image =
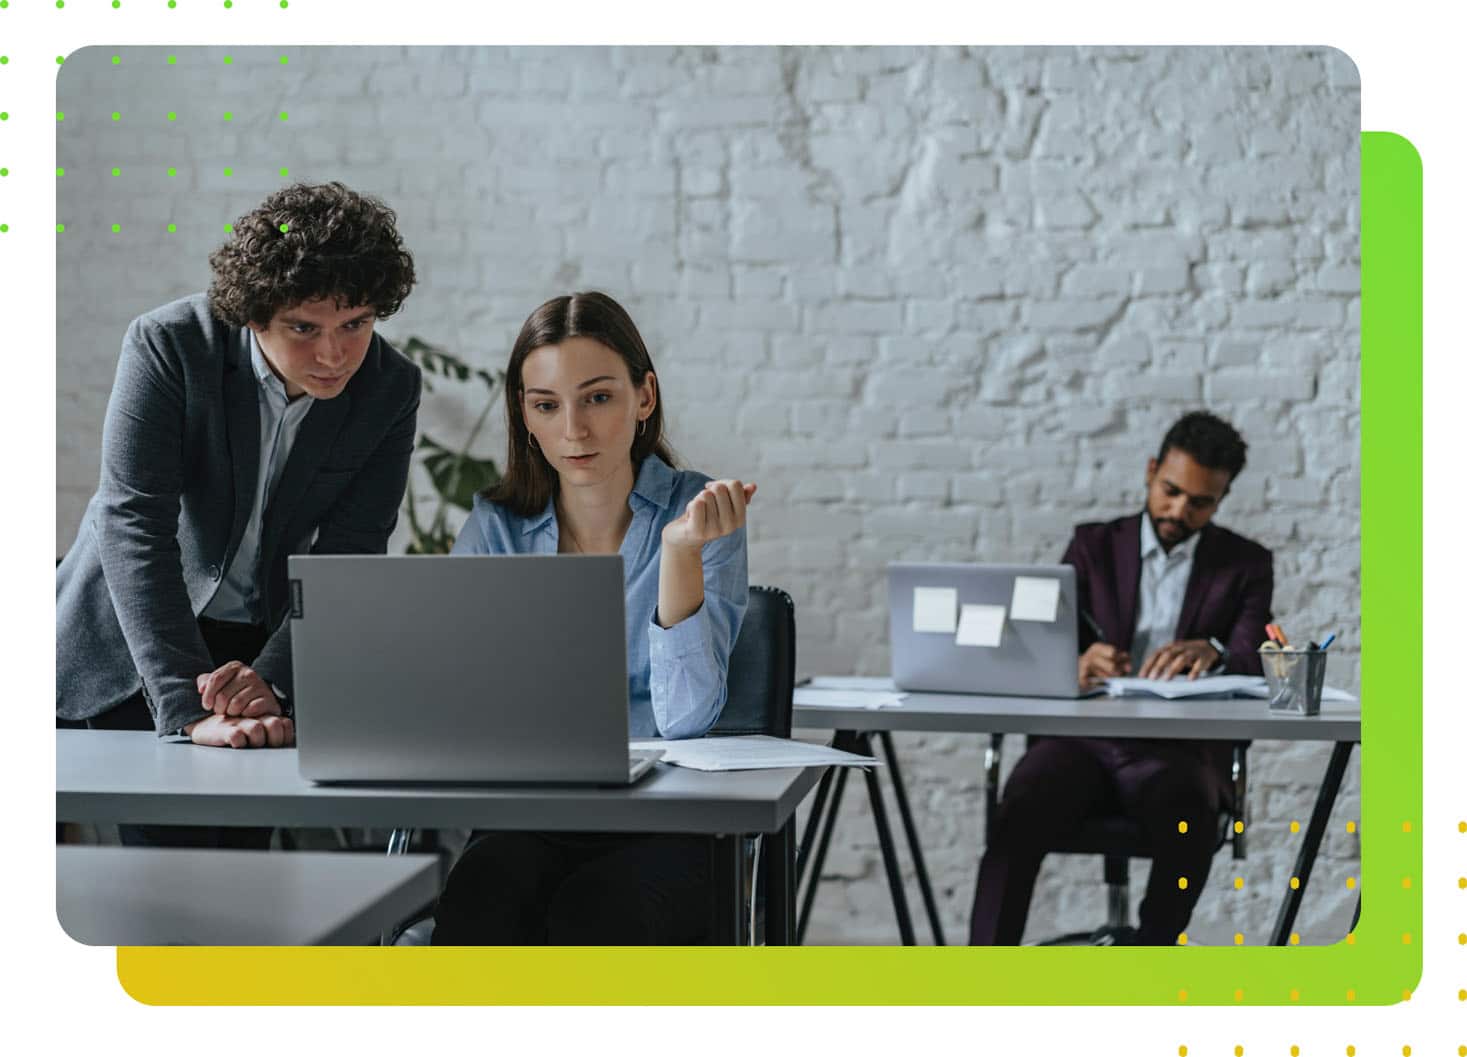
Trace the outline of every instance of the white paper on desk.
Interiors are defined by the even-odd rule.
[[[1230,696],[1236,694],[1252,696],[1254,688],[1267,686],[1262,676],[1240,675],[1202,676],[1195,680],[1177,676],[1169,680],[1132,677],[1116,677],[1105,680],[1105,687],[1110,696],[1153,696],[1168,699],[1208,696]]]
[[[805,686],[794,689],[793,704],[798,707],[824,707],[873,709],[899,706],[906,694],[890,690],[850,689]]]
[[[915,587],[913,602],[913,632],[953,634],[957,626],[958,595],[956,588],[926,587]]]
[[[1004,606],[963,604],[956,635],[956,646],[997,647],[1001,645],[1005,611]]]
[[[1321,702],[1346,703],[1358,703],[1358,699],[1347,691],[1327,686],[1322,689]],[[1271,696],[1266,684],[1238,691],[1248,696],[1266,700]]]
[[[890,676],[814,676],[809,680],[808,687],[817,689],[866,690],[896,692],[896,686]]]
[[[711,737],[680,740],[648,739],[632,740],[631,749],[659,749],[663,751],[662,762],[702,771],[727,771],[822,766],[877,766],[881,761],[817,744],[762,735]]]
[[[1060,594],[1060,580],[1051,578],[1015,576],[1009,616],[1011,620],[1035,621],[1052,623],[1056,621]]]

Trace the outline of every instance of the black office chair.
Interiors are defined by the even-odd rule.
[[[789,595],[779,587],[750,587],[749,599],[739,634],[729,659],[726,703],[709,736],[765,734],[786,738],[791,734],[796,661],[794,605]],[[730,937],[728,923],[715,919],[713,935],[740,944],[760,935],[765,897],[769,884],[787,885],[785,906],[794,906],[794,869],[793,819],[779,840],[770,842],[770,854],[750,855],[758,841],[746,840],[745,857],[748,870],[741,883],[753,887],[756,920],[752,923],[737,922]],[[732,850],[725,839],[715,842],[714,870],[732,870]],[[714,906],[713,913],[720,914],[723,908]]]
[[[791,732],[795,670],[795,638],[794,605],[789,595],[778,587],[751,586],[747,608],[729,660],[726,703],[709,736],[764,734],[788,738]],[[777,843],[784,849],[779,855],[761,857],[756,875],[743,877],[744,891],[754,888],[756,905],[763,904],[762,895],[770,884],[787,885],[786,906],[793,906],[794,848],[792,820],[787,834]],[[426,944],[434,923],[425,913],[408,920],[393,933],[388,943]],[[720,918],[713,922],[713,936],[744,943],[749,937],[749,923],[743,920],[731,923]],[[734,870],[734,850],[726,839],[715,843],[714,869]],[[393,832],[388,851],[407,851],[413,831],[399,830]]]
[[[1154,851],[1139,824],[1123,815],[1098,815],[1084,821],[1078,829],[1058,841],[1046,851],[1061,854],[1097,854],[1103,856],[1103,875],[1107,890],[1107,922],[1097,930],[1064,934],[1039,945],[1071,945],[1115,943],[1130,931],[1129,859],[1150,859]],[[1233,860],[1245,859],[1247,820],[1247,751],[1250,741],[1233,742],[1231,773],[1234,804],[1219,812],[1215,851],[1231,842]],[[992,734],[986,756],[985,833],[989,832],[999,804],[999,775],[1004,734]]]

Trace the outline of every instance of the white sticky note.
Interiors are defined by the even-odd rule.
[[[1054,622],[1057,618],[1061,584],[1059,579],[1021,576],[1016,576],[1014,583],[1010,609],[1011,620]]]
[[[950,634],[956,630],[958,595],[955,588],[918,587],[914,589],[913,610],[913,631]]]
[[[1001,643],[1005,614],[1005,607],[992,605],[963,605],[956,633],[956,644],[960,646],[987,647],[999,647]]]

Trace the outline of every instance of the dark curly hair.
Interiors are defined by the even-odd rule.
[[[1192,457],[1200,465],[1209,469],[1227,471],[1230,483],[1236,478],[1246,463],[1247,444],[1229,423],[1207,411],[1194,411],[1184,415],[1169,429],[1162,442],[1157,458],[1158,463],[1164,461],[1168,451],[1173,448],[1179,449]]]
[[[208,293],[212,313],[230,326],[267,325],[278,310],[312,300],[334,298],[338,306],[371,306],[380,320],[397,312],[415,283],[414,263],[396,228],[396,214],[379,199],[352,191],[339,182],[314,185],[299,183],[278,190],[233,224],[232,237],[208,258],[215,276]]]

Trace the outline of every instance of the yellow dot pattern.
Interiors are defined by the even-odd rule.
[[[1240,931],[1234,934],[1234,941],[1235,945],[1242,945],[1244,942],[1244,935]]]
[[[1346,880],[1346,885],[1347,889],[1353,890],[1356,885],[1356,879],[1353,877],[1348,877]]]
[[[1355,1047],[1352,1045],[1347,1045],[1346,1050],[1346,1057],[1355,1057],[1356,1051]]]
[[[1290,1057],[1299,1057],[1300,1053],[1300,1048],[1296,1045],[1292,1045],[1290,1048]]]
[[[1290,822],[1290,833],[1298,833],[1300,828],[1300,823],[1296,820]]]
[[[1188,886],[1188,879],[1184,876],[1178,878],[1178,888],[1181,890],[1186,890]]]
[[[1346,832],[1352,834],[1356,832],[1357,827],[1355,821],[1351,820],[1346,822]]]
[[[1291,877],[1289,883],[1289,887],[1294,890],[1298,890],[1300,883],[1300,879],[1297,877]]]
[[[1235,890],[1241,890],[1244,886],[1245,882],[1243,877],[1236,877],[1234,880],[1233,886]]]
[[[1300,934],[1296,932],[1291,934],[1289,941],[1291,945],[1299,945],[1300,941]]]
[[[1178,822],[1177,830],[1179,834],[1185,834],[1188,830],[1188,824],[1184,819]]]
[[[1188,941],[1187,933],[1183,932],[1178,935],[1177,944],[1184,947]]]
[[[1296,989],[1291,989],[1290,994],[1290,1001],[1298,1001],[1300,996],[1300,992]]]

